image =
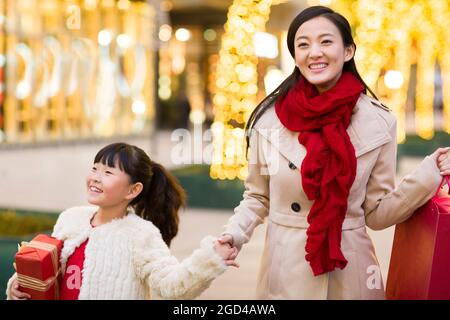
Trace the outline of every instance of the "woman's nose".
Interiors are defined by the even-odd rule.
[[[321,48],[321,46],[317,44],[312,44],[310,50],[310,57],[315,58],[315,57],[319,57],[323,55]]]

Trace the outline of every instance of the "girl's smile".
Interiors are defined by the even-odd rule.
[[[100,189],[94,186],[90,186],[89,189],[90,192],[97,193],[101,193],[104,192]]]

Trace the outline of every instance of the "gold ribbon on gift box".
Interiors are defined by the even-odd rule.
[[[58,267],[58,250],[56,245],[34,240],[30,242],[23,242],[18,246],[18,251],[20,251],[22,247],[29,247],[46,251],[50,252],[55,273],[54,276],[50,277],[45,280],[41,280],[36,278],[17,273],[17,278],[18,282],[21,287],[43,292],[47,291],[55,283],[55,298],[58,299],[59,297],[59,287],[57,279],[61,271]],[[16,269],[15,262],[13,267]]]

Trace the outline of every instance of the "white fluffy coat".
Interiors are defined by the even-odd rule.
[[[212,281],[226,270],[226,264],[220,256],[213,250],[213,238],[209,236],[202,239],[200,248],[195,250],[191,256],[180,262],[170,253],[169,249],[162,239],[159,229],[150,222],[139,217],[132,210],[124,217],[94,228],[90,226],[90,221],[97,208],[93,207],[73,207],[61,213],[55,225],[52,236],[64,241],[64,245],[61,255],[60,261],[64,272],[67,260],[77,247],[89,238],[85,251],[82,284],[80,290],[79,299],[149,299],[152,292],[165,299],[192,299],[196,297],[209,287]],[[7,299],[11,298],[10,294],[11,284],[16,277],[15,273],[8,282],[7,291]]]

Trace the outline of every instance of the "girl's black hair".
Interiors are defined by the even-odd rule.
[[[329,8],[322,6],[312,6],[307,8],[298,14],[291,23],[288,30],[287,39],[287,46],[292,57],[295,58],[295,47],[294,45],[296,32],[301,25],[307,21],[320,16],[328,19],[337,27],[342,37],[345,47],[354,46],[356,51],[356,45],[352,37],[350,24],[345,17]],[[278,98],[283,98],[287,93],[301,78],[301,74],[299,68],[295,67],[292,73],[272,92],[260,102],[251,114],[245,128],[247,144],[248,149],[250,131],[258,120],[264,113],[267,109],[271,107]],[[349,71],[353,74],[360,80],[364,87],[364,93],[370,92],[374,98],[378,99],[372,90],[368,87],[359,74],[353,57],[343,65],[343,71]]]
[[[139,182],[143,184],[143,189],[141,193],[129,203],[135,210],[136,214],[146,220],[150,221],[159,229],[166,244],[169,246],[171,241],[177,235],[179,220],[178,211],[180,207],[185,206],[185,201],[186,197],[185,192],[175,177],[171,174],[161,165],[151,160],[143,150],[136,146],[125,143],[113,143],[102,148],[97,154],[94,159],[94,163],[100,163],[114,168],[117,160],[119,168],[130,176],[130,183],[133,184]]]

